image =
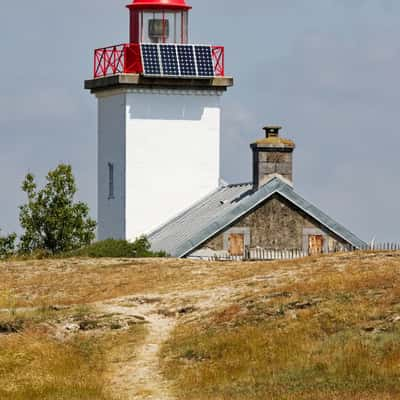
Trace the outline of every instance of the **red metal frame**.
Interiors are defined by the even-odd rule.
[[[122,44],[99,49],[95,49],[94,60],[94,78],[102,77],[126,73],[142,73],[143,69],[141,59],[140,44],[130,43],[132,44]]]
[[[213,58],[215,75],[218,76],[225,76],[225,54],[224,47],[222,46],[212,46],[212,56]]]
[[[113,75],[124,74],[143,74],[143,69],[141,55],[140,44],[134,43],[122,44],[104,48],[96,49],[94,53],[94,78],[99,78]],[[224,47],[220,46],[212,46],[212,53],[215,75],[221,77],[225,76],[225,56]]]
[[[141,51],[140,44],[132,43],[125,46],[125,55],[124,62],[125,60],[124,69],[124,73],[134,73],[139,74],[143,73],[143,68],[142,64]]]

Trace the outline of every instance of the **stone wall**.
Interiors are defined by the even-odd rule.
[[[322,231],[325,236],[328,240],[327,247],[332,248],[339,243],[345,245],[346,243],[331,233],[317,222],[297,208],[291,203],[279,195],[275,195],[253,211],[239,219],[238,221],[224,231],[208,241],[202,247],[216,251],[227,250],[226,245],[226,234],[233,228],[249,228],[250,232],[250,248],[260,247],[267,249],[304,249],[304,238],[305,232]]]

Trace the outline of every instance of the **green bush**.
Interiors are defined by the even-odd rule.
[[[7,236],[0,236],[0,259],[3,259],[11,256],[15,254],[15,246],[17,235],[14,233]]]
[[[73,201],[77,190],[71,166],[62,164],[54,170],[49,172],[46,178],[46,183],[43,188],[39,189],[33,175],[28,173],[21,188],[27,194],[28,200],[26,204],[20,207],[20,222],[24,232],[20,239],[20,253],[31,254],[38,250],[47,252],[53,255],[75,250],[91,243],[95,236],[96,222],[89,217],[89,208],[85,203]]]
[[[103,241],[99,241],[84,247],[79,250],[69,253],[69,255],[76,256],[80,256],[98,258],[102,257],[119,258],[135,258],[158,257],[165,257],[167,253],[161,252],[152,252],[150,244],[146,237],[141,237],[134,242],[130,242],[123,240],[108,239]]]

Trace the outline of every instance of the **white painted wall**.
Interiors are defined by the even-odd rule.
[[[148,233],[189,207],[218,187],[219,181],[220,147],[220,97],[216,92],[190,91],[147,90],[141,93],[127,93],[127,139],[126,152],[127,156],[126,179],[126,231],[128,239],[133,239],[141,234]]]
[[[147,234],[192,205],[218,187],[220,178],[220,123],[221,115],[220,98],[221,92],[212,91],[131,89],[124,89],[124,92],[106,93],[109,97],[99,97],[99,239],[110,237],[124,237],[131,241],[143,234]],[[115,183],[115,201],[108,200],[108,172],[107,163],[112,159],[125,179],[125,183]]]
[[[125,238],[125,138],[126,116],[126,103],[124,94],[117,94],[117,95],[106,97],[99,97],[98,102],[98,220],[98,230],[97,235],[99,240],[103,240],[109,238]],[[114,163],[114,199],[109,199],[109,178],[108,163]]]

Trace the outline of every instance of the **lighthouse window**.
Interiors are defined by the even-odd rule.
[[[109,181],[109,194],[108,198],[110,199],[114,199],[114,164],[110,163],[108,163]]]
[[[187,43],[188,39],[188,11],[161,11],[145,10],[140,13],[138,25],[140,30],[138,37],[140,38],[140,42],[145,43],[161,44],[172,43]]]
[[[158,19],[153,19],[149,20],[149,36],[150,40],[154,43],[158,43],[164,40],[165,42],[169,37],[169,22],[168,20]]]

